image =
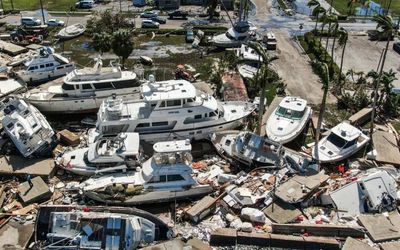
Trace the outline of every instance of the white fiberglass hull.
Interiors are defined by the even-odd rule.
[[[307,126],[308,122],[312,115],[312,109],[309,107],[307,107],[303,117],[299,120],[295,120],[282,117],[276,115],[275,112],[271,115],[267,121],[266,126],[266,133],[269,139],[278,142],[282,144],[289,143],[300,135],[304,130]]]
[[[64,76],[70,72],[74,70],[74,66],[65,67],[67,66],[65,65],[59,67],[59,69],[55,69],[51,71],[36,72],[24,71],[20,71],[16,72],[19,78],[26,82],[31,84],[34,83],[38,83],[45,82]]]

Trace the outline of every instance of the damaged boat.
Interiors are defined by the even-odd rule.
[[[81,148],[66,153],[61,156],[57,157],[56,162],[58,166],[70,172],[80,175],[90,175],[113,172],[135,168],[140,165],[139,160],[141,155],[139,134],[135,133],[121,133],[114,137],[104,137],[89,145],[89,147]]]
[[[272,168],[282,168],[282,159],[283,149],[281,144],[262,137],[254,133],[246,131],[223,131],[212,134],[211,141],[219,154],[225,158],[229,159],[233,159],[247,166],[253,167],[254,166],[269,166]]]
[[[215,132],[235,128],[242,124],[243,119],[250,115],[256,106],[250,102],[238,101],[219,102],[212,96],[199,91],[189,82],[185,80],[172,80],[157,82],[154,81],[154,77],[150,77],[150,81],[141,86],[143,100],[128,100],[124,101],[120,99],[110,98],[103,103],[99,109],[96,127],[96,133],[104,135],[111,135],[120,132],[135,132],[139,133],[142,140],[152,143],[163,140],[190,139],[200,140],[208,138],[209,134]]]
[[[101,58],[95,59],[95,65],[91,68],[76,69],[71,72],[64,78],[62,82],[55,82],[44,87],[43,86],[29,91],[23,95],[25,99],[38,108],[41,112],[50,113],[83,113],[96,112],[105,99],[113,95],[125,99],[134,99],[140,97],[140,83],[135,73],[121,70],[120,66],[114,62],[110,62],[110,67],[103,67]]]
[[[53,148],[55,147],[56,141],[55,133],[44,116],[33,106],[23,100],[13,97],[9,97],[1,102],[1,109],[3,114],[2,125],[7,134],[11,139],[21,154],[25,157],[27,157],[33,154],[38,155],[47,155],[51,154]]]
[[[42,224],[43,228],[36,228],[36,243],[40,245],[40,249],[120,249],[131,250],[136,249],[144,244],[152,243],[156,238],[156,228],[153,222],[139,215],[147,213],[143,211],[140,213],[136,212],[137,215],[117,212],[108,212],[109,209],[100,209],[96,206],[92,212],[92,208],[56,207],[47,209],[42,207],[37,220],[37,227]]]
[[[149,159],[143,163],[141,168],[131,172],[113,174],[100,177],[93,177],[83,182],[80,186],[81,190],[86,197],[99,202],[111,205],[120,205],[129,206],[133,205],[157,203],[200,197],[212,192],[213,188],[207,184],[199,184],[192,175],[192,164],[191,145],[189,140],[182,140],[178,141],[159,142],[153,145],[154,155]]]
[[[327,163],[340,161],[346,159],[357,152],[362,148],[369,142],[370,138],[361,131],[347,122],[342,122],[330,130],[328,135],[315,144],[312,150],[312,154],[313,158],[322,163]]]
[[[289,142],[293,140],[299,136],[304,130],[307,126],[310,119],[312,115],[312,109],[307,105],[307,101],[303,99],[296,97],[289,96],[283,98],[279,105],[274,111],[268,119],[266,125],[266,133],[269,139],[284,144]]]

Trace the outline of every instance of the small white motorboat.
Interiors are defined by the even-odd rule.
[[[313,148],[312,153],[313,158],[322,163],[327,163],[340,161],[346,159],[357,152],[369,142],[370,138],[361,131],[347,122],[342,122],[330,130],[328,135],[320,140]]]
[[[311,117],[312,113],[312,109],[307,105],[307,101],[303,99],[296,97],[289,96],[284,98],[268,119],[266,125],[266,133],[269,139],[270,139],[283,144],[287,143],[295,139],[307,126],[308,122]]]
[[[81,35],[85,32],[86,28],[85,26],[79,23],[77,24],[71,25],[64,28],[59,31],[57,35],[59,39],[64,39],[62,40],[71,39],[77,37]]]

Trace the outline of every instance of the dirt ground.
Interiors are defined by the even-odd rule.
[[[368,40],[368,36],[360,36],[350,35],[347,44],[345,54],[345,59],[343,64],[344,72],[350,69],[354,69],[356,71],[363,71],[366,73],[372,69],[377,70],[378,65],[381,55],[381,53],[386,46],[386,42],[380,42],[372,41]],[[393,42],[391,42],[388,49],[387,57],[384,68],[386,70],[392,69],[397,72],[397,79],[394,83],[394,87],[400,87],[400,54],[393,50]],[[336,46],[334,58],[337,64],[340,65],[341,56],[342,48]]]
[[[311,104],[320,104],[322,99],[323,92],[322,85],[318,76],[314,73],[306,55],[304,55],[301,49],[285,30],[273,30],[278,42],[277,56],[280,58],[274,62],[275,69],[287,85],[287,90],[290,95],[298,96],[307,100]],[[327,102],[332,103],[336,101],[335,97],[331,95],[328,95]]]

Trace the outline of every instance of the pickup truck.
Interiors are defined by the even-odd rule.
[[[179,18],[186,19],[188,15],[188,12],[180,10],[176,10],[168,12],[168,15],[170,19]]]

